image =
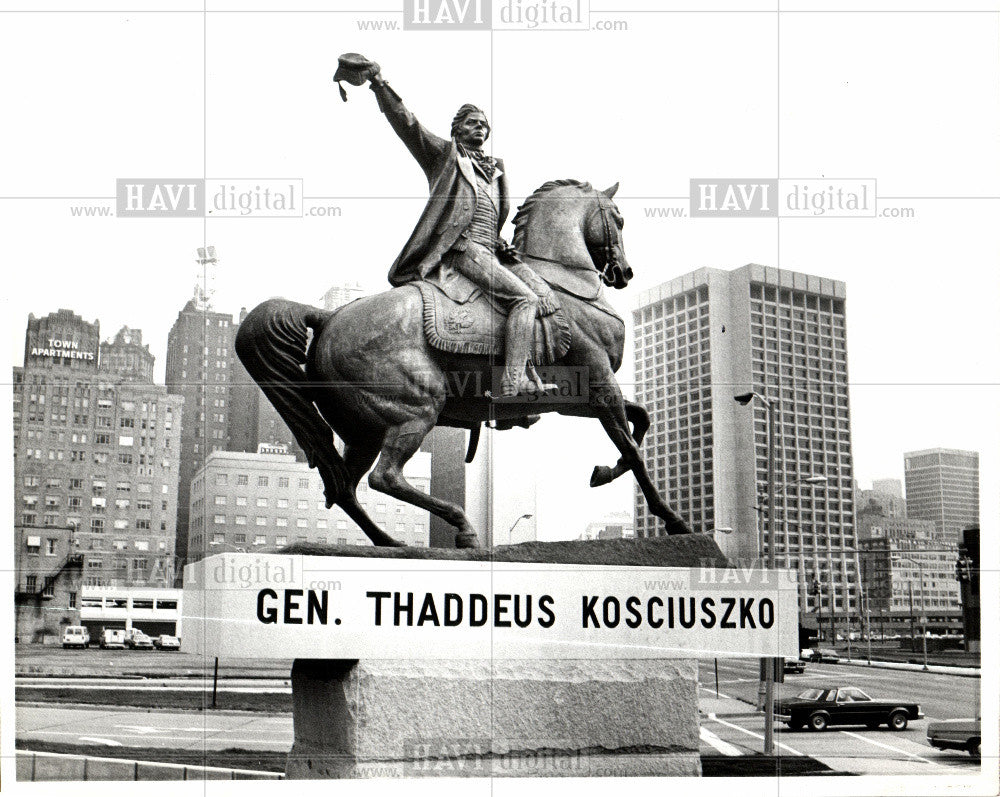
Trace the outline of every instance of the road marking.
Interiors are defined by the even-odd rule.
[[[842,730],[838,732],[856,739],[866,742],[875,746],[883,748],[929,764],[935,764],[935,762],[913,753],[909,752],[897,747],[873,740],[869,738],[849,731]]]
[[[723,725],[754,737],[760,740],[764,740],[764,736],[732,723],[727,722],[716,717],[715,713],[709,713],[708,716],[710,719]],[[777,746],[797,756],[803,756],[806,755],[780,742],[774,742]]]
[[[717,693],[715,689],[704,686],[700,686],[700,688],[707,692],[717,695],[718,698],[725,699],[735,699],[730,696],[720,692]]]
[[[738,748],[723,740],[707,729],[701,726],[700,731],[700,738],[708,744],[726,756],[741,756],[742,752]]]
[[[78,741],[86,741],[99,743],[108,746],[123,746],[121,742],[99,737],[80,736]]]

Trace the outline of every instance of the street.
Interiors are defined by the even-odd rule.
[[[894,732],[885,727],[874,730],[858,727],[833,727],[824,732],[792,731],[778,722],[775,726],[776,748],[780,756],[811,756],[837,772],[864,775],[925,775],[974,774],[980,765],[965,753],[935,750],[926,743],[926,724],[932,720],[976,716],[977,678],[836,664],[807,664],[805,674],[785,676],[785,684],[775,684],[776,696],[792,696],[811,686],[854,685],[876,698],[895,697],[918,701],[926,719],[912,721],[906,731]],[[716,699],[714,661],[700,662],[700,703],[702,718],[702,755],[759,755],[763,750],[764,718],[749,703],[755,702],[758,685],[757,661],[719,660],[719,695]]]
[[[919,702],[926,719],[912,721],[906,731],[869,730],[863,727],[834,727],[824,732],[792,731],[776,723],[775,736],[778,754],[787,760],[812,758],[836,773],[868,775],[941,775],[974,774],[980,765],[965,753],[933,750],[925,740],[927,721],[976,716],[978,678],[947,674],[839,664],[807,664],[803,675],[785,675],[785,684],[776,684],[777,695],[793,695],[811,686],[854,685],[876,698],[893,697]],[[17,708],[17,740],[110,748],[122,746],[154,749],[288,751],[292,743],[292,715],[249,711],[203,711],[53,704],[19,704]],[[718,662],[718,696],[716,692],[714,660],[702,660],[699,666],[699,697],[702,757],[729,758],[761,756],[764,737],[764,715],[755,711],[758,666],[756,660],[723,659]],[[205,689],[203,678],[77,678],[28,676],[16,679],[19,689],[58,689],[83,692],[115,690],[185,691]],[[219,692],[289,692],[288,676],[276,678],[220,678]]]
[[[17,739],[115,747],[122,746],[184,750],[220,750],[231,748],[250,750],[273,750],[287,752],[292,746],[292,717],[288,715],[257,714],[249,712],[216,713],[184,711],[109,710],[98,707],[31,706],[19,705],[17,709]]]

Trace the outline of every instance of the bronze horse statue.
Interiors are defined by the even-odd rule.
[[[420,491],[404,480],[403,467],[436,424],[472,429],[471,458],[481,423],[493,421],[499,428],[530,424],[535,413],[551,411],[599,420],[622,456],[614,467],[595,466],[590,486],[603,485],[632,470],[651,513],[664,521],[666,534],[689,533],[690,529],[657,493],[637,448],[649,426],[649,416],[641,406],[625,399],[614,377],[622,362],[626,325],[603,300],[600,283],[624,289],[632,275],[623,251],[621,214],[612,199],[618,185],[602,192],[581,181],[559,180],[543,184],[517,211],[513,244],[526,262],[555,289],[571,335],[568,351],[554,364],[587,375],[586,399],[530,396],[494,401],[488,394],[468,395],[451,390],[448,374],[474,375],[466,384],[492,384],[493,356],[457,354],[430,347],[425,335],[422,291],[410,284],[354,301],[332,312],[281,299],[271,299],[256,307],[241,324],[234,344],[239,358],[283,418],[323,479],[327,506],[340,505],[377,546],[401,545],[369,517],[355,498],[359,480],[378,461],[368,480],[372,488],[434,513],[456,528],[457,547],[478,547],[478,539],[462,507]],[[335,447],[331,430],[345,442],[342,455]]]

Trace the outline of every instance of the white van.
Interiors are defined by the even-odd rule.
[[[88,629],[83,626],[69,626],[64,629],[62,640],[62,646],[65,648],[75,647],[84,648],[88,648],[90,643],[90,637]]]

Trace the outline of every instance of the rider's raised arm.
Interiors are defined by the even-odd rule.
[[[398,95],[378,73],[370,77],[370,86],[378,101],[379,108],[386,117],[393,129],[407,147],[430,180],[438,162],[446,153],[450,145],[450,141],[433,134],[417,121],[414,115],[407,109]]]

